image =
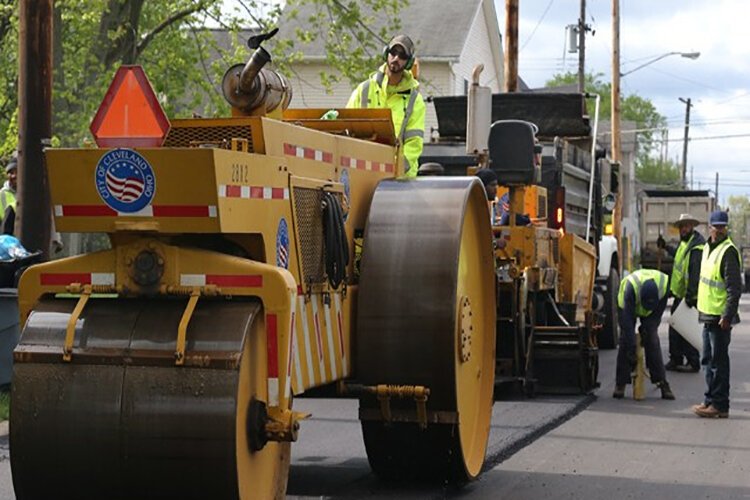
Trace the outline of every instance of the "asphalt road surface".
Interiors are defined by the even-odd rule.
[[[329,498],[416,499],[453,498],[530,500],[575,498],[584,500],[653,498],[686,499],[750,499],[750,328],[750,298],[743,298],[740,315],[747,320],[734,328],[730,352],[732,362],[730,419],[724,420],[700,419],[691,413],[690,406],[701,401],[704,385],[703,374],[667,373],[677,398],[674,402],[661,400],[658,389],[649,385],[646,400],[612,400],[615,351],[603,351],[600,358],[602,388],[597,391],[598,397],[550,397],[495,402],[486,468],[480,479],[458,490],[444,485],[390,484],[378,480],[369,470],[357,418],[357,404],[351,400],[297,399],[294,408],[313,413],[313,417],[303,423],[299,441],[293,445],[293,458],[288,487],[289,498]],[[0,423],[0,499],[14,499],[8,456],[7,423]],[[661,331],[662,351],[667,351],[666,315]]]

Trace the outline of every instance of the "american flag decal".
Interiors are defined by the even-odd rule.
[[[146,184],[140,179],[135,177],[130,177],[122,178],[117,176],[109,169],[106,174],[106,183],[109,190],[116,199],[125,202],[131,202],[139,198],[143,193]]]
[[[289,262],[289,235],[287,221],[282,217],[280,220],[277,232],[276,247],[277,266],[288,270]]]

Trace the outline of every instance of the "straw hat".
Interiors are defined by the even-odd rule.
[[[689,214],[685,213],[684,213],[679,216],[678,220],[673,223],[673,226],[679,227],[682,223],[689,223],[695,226],[699,225],[699,221],[696,218]]]

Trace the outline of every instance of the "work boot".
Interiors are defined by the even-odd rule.
[[[701,410],[705,410],[711,405],[709,405],[705,403],[699,403],[701,404],[693,405],[692,408],[693,412],[697,414],[698,411]]]
[[[659,387],[661,391],[661,398],[667,400],[675,400],[675,397],[667,381],[665,380],[658,383],[656,387]]]
[[[624,397],[625,393],[625,386],[623,385],[616,385],[612,397],[617,399],[621,399]]]
[[[665,364],[665,369],[668,371],[677,371],[681,364],[676,363],[674,360],[670,360],[669,362]]]
[[[699,416],[706,418],[728,418],[729,415],[729,411],[721,411],[712,405],[711,405],[706,408],[698,408],[693,411]]]
[[[688,364],[681,367],[680,367],[679,371],[685,373],[696,373],[700,371],[700,367],[696,365],[692,365]]]

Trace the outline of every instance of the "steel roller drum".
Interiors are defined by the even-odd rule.
[[[373,198],[366,229],[358,303],[356,379],[364,384],[403,384],[424,385],[432,391],[426,404],[431,424],[424,431],[414,422],[386,424],[376,419],[362,419],[364,438],[371,466],[380,476],[395,477],[412,475],[463,480],[475,477],[481,471],[489,430],[494,380],[495,322],[495,297],[491,231],[485,191],[476,177],[430,177],[408,182],[386,181],[380,183]],[[468,361],[461,359],[461,326],[472,329]],[[377,399],[364,397],[360,403],[360,416],[380,409]],[[415,412],[415,401],[391,399],[392,409]],[[469,323],[461,323],[461,315],[470,317]]]
[[[17,498],[247,498],[248,478],[262,472],[276,480],[274,469],[264,470],[263,462],[288,462],[288,446],[271,443],[258,454],[249,453],[245,429],[247,404],[266,381],[256,373],[266,369],[260,350],[258,321],[261,305],[255,301],[200,300],[190,321],[187,334],[187,356],[202,360],[200,366],[174,367],[174,353],[177,330],[187,299],[101,299],[90,299],[79,320],[71,363],[63,363],[61,353],[67,322],[77,300],[44,299],[29,316],[17,353],[12,390],[12,411],[10,429],[12,474]]]

